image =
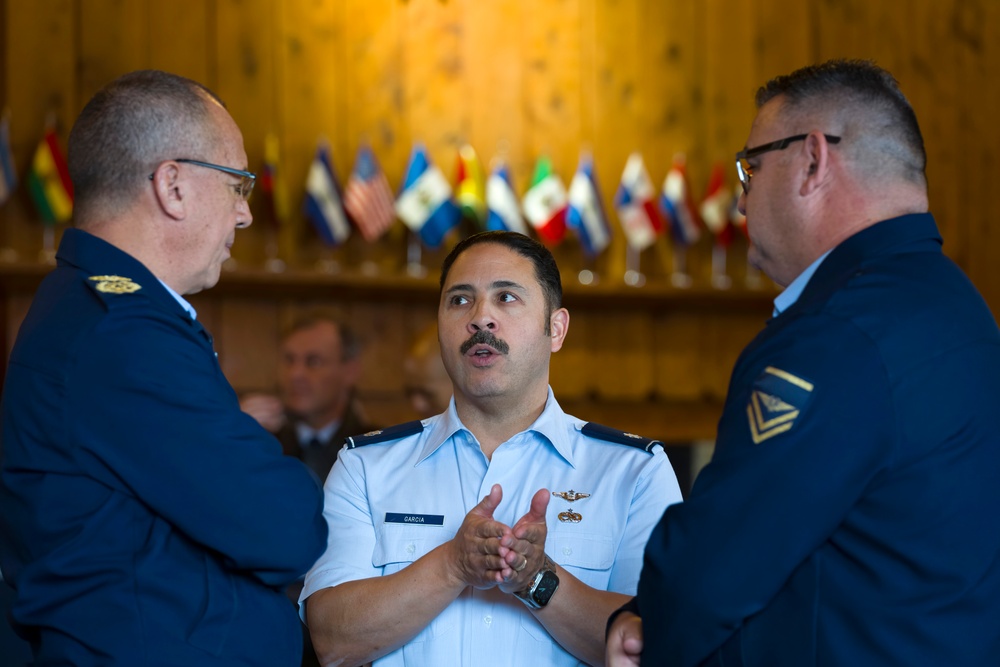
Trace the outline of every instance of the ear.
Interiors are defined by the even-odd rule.
[[[154,192],[158,205],[166,215],[176,220],[184,220],[187,215],[186,209],[188,192],[187,187],[187,182],[181,177],[181,173],[176,162],[169,161],[160,164],[152,176]]]
[[[830,176],[830,158],[829,145],[823,133],[816,131],[809,134],[803,143],[803,150],[808,160],[800,189],[800,195],[807,196],[817,191]]]
[[[568,332],[569,321],[570,317],[568,311],[564,308],[559,308],[552,313],[550,317],[550,326],[549,330],[551,338],[551,352],[556,352],[560,350]]]

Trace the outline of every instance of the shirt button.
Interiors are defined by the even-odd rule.
[[[564,547],[562,551],[564,555],[568,556],[572,554],[572,548],[568,547]]]
[[[406,546],[406,550],[408,554],[413,554],[415,551],[415,545],[411,543]]]
[[[492,621],[492,615],[488,615],[483,618],[484,622],[487,626],[491,625]]]

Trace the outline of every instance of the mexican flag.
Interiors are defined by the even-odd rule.
[[[552,168],[550,160],[543,156],[537,162],[532,182],[522,201],[524,215],[535,229],[542,241],[550,245],[556,245],[564,238],[566,230],[566,214],[568,206],[568,197],[564,185]]]

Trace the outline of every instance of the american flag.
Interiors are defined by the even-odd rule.
[[[376,240],[388,230],[395,219],[394,201],[391,189],[370,148],[363,144],[359,149],[357,159],[345,189],[344,198],[344,207],[366,241],[371,242]]]

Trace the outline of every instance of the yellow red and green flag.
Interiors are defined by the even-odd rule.
[[[49,128],[36,149],[28,174],[27,181],[28,190],[42,220],[47,225],[68,222],[72,216],[73,202],[73,188],[69,177],[67,164],[54,130]]]

